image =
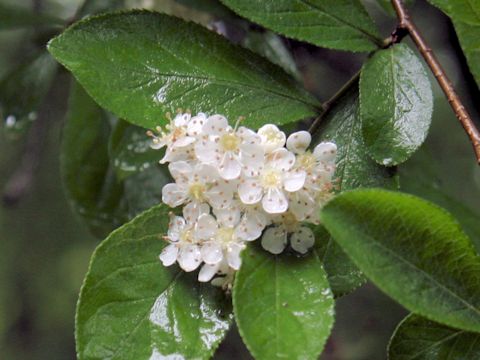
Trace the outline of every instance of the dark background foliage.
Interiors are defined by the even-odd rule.
[[[13,124],[4,117],[0,135],[0,187],[3,192],[3,202],[0,208],[0,359],[74,359],[74,315],[77,296],[91,253],[98,242],[73,214],[66,201],[59,174],[59,152],[70,77],[61,71],[38,110],[37,119],[21,124]],[[477,200],[480,193],[480,170],[476,165],[467,139],[436,83],[432,80],[435,98],[432,130],[421,150],[400,171],[402,188],[452,207],[452,199],[463,204],[456,213],[480,212],[480,205]],[[341,299],[336,304],[336,323],[322,359],[335,360],[369,360],[384,359],[387,342],[396,325],[406,314],[405,310],[381,293],[373,285],[368,284]],[[440,11],[420,0],[411,8],[415,19],[437,54],[475,118],[479,119],[480,92],[470,74],[451,23]],[[306,88],[322,100],[327,99],[360,68],[365,55],[320,49],[295,41],[283,40],[292,53]],[[0,31],[0,77],[4,77],[15,65],[28,60],[30,56],[43,47],[50,36],[48,32],[34,29]],[[245,40],[245,28],[232,23],[215,21],[215,17],[200,9],[190,10],[185,6],[189,1],[160,0],[126,1],[132,7],[147,6],[209,24],[237,43]],[[75,14],[80,2],[73,0],[16,0],[2,0],[0,5],[9,4],[30,9],[36,13],[68,19]],[[251,358],[233,328],[215,355],[219,359],[246,359]],[[364,2],[386,37],[396,22],[387,16],[374,0]],[[479,247],[480,237],[474,225],[469,232]],[[440,187],[447,196],[438,197],[437,191]],[[252,26],[252,30],[262,33],[262,29]],[[8,90],[0,87],[0,94]]]

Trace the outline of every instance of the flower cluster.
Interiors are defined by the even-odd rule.
[[[157,127],[157,134],[149,133],[153,140],[152,147],[156,149],[166,148],[162,163],[169,163],[168,168],[175,182],[165,185],[162,191],[162,201],[173,208],[182,206],[182,216],[171,215],[168,233],[165,238],[169,243],[160,255],[160,259],[166,267],[177,262],[184,271],[193,271],[203,264],[198,275],[199,281],[225,286],[231,283],[234,273],[241,265],[240,253],[245,247],[246,242],[261,238],[263,248],[274,254],[280,254],[289,244],[292,249],[303,254],[314,245],[314,235],[307,223],[317,224],[319,209],[332,195],[332,177],[335,170],[336,144],[329,142],[321,142],[311,151],[307,150],[311,141],[311,135],[305,131],[295,132],[288,137],[273,124],[264,125],[257,132],[239,125],[240,119],[234,127],[230,126],[226,118],[221,115],[192,114],[179,112],[173,119],[167,113],[170,123],[163,129]]]

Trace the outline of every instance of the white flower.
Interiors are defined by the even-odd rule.
[[[162,201],[173,208],[186,203],[187,211],[193,213],[186,217],[194,218],[198,217],[198,208],[201,204],[208,203],[213,207],[218,208],[224,208],[229,206],[233,198],[234,185],[218,177],[218,173],[214,167],[209,165],[198,163],[193,164],[183,161],[169,163],[169,170],[176,183],[170,183],[165,185],[162,190]]]
[[[202,233],[201,237],[208,238],[203,244],[201,251],[202,259],[206,264],[220,266],[220,263],[225,259],[229,266],[234,270],[238,270],[241,264],[240,253],[245,247],[244,243],[245,239],[242,238],[237,225],[240,219],[240,214],[238,209],[230,210],[214,210],[217,219],[210,215],[201,216],[198,220],[198,228]]]
[[[223,179],[230,180],[239,178],[243,169],[248,174],[255,174],[263,164],[264,158],[264,150],[260,144],[261,140],[259,136],[251,130],[244,127],[234,128],[228,125],[227,119],[220,115],[214,115],[209,117],[202,129],[203,136],[195,145],[195,153],[197,157],[201,162],[215,166]]]
[[[230,267],[224,258],[220,263],[214,265],[204,264],[199,272],[198,279],[201,282],[206,282],[211,281],[211,284],[215,286],[221,287],[225,290],[230,291],[232,287],[233,283],[234,275],[236,271]]]
[[[281,148],[285,145],[286,137],[285,133],[279,130],[278,127],[272,124],[266,124],[260,128],[257,132],[261,139],[261,143],[266,153],[269,153]]]
[[[305,181],[305,172],[299,171],[291,170],[295,162],[295,155],[284,148],[280,148],[268,155],[264,166],[257,177],[242,179],[238,188],[238,193],[242,202],[246,204],[254,204],[262,200],[262,206],[265,211],[270,214],[276,214],[285,212],[288,208],[288,201],[286,192],[293,192],[301,189]]]
[[[153,138],[151,146],[154,149],[159,149],[166,147],[165,155],[160,161],[161,164],[173,161],[190,159],[193,154],[193,144],[196,140],[196,137],[192,133],[188,131],[188,126],[192,116],[188,113],[178,113],[173,120],[168,112],[167,117],[170,123],[166,125],[164,129],[157,127],[158,136],[150,131],[146,133]]]
[[[200,245],[201,239],[196,230],[196,226],[195,222],[188,222],[182,217],[171,214],[168,232],[166,238],[171,243],[164,248],[159,257],[164,266],[170,266],[177,262],[182,269],[188,272],[195,270],[201,263],[201,254]]]
[[[304,225],[297,219],[293,213],[289,212],[281,215],[277,223],[265,231],[262,237],[261,244],[264,249],[274,254],[278,254],[284,251],[287,244],[289,234],[290,236],[290,242],[292,249],[302,254],[304,254],[314,245],[315,239],[313,232],[308,226]]]

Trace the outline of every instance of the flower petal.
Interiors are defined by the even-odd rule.
[[[329,163],[335,162],[335,160],[337,152],[337,145],[331,142],[320,142],[314,149],[313,154],[317,160],[318,161]]]
[[[291,171],[285,174],[284,177],[284,189],[290,192],[294,192],[300,190],[303,186],[305,182],[306,178],[306,172],[301,170],[297,171]]]
[[[187,128],[187,135],[196,137],[201,135],[202,133],[203,125],[206,123],[207,119],[206,115],[203,113],[198,113],[196,116],[192,117],[188,123]]]
[[[201,269],[198,275],[198,281],[203,282],[207,282],[211,280],[216,274],[220,266],[220,263],[219,263],[212,265],[208,264],[204,264]]]
[[[170,241],[175,242],[179,241],[181,232],[183,231],[186,225],[186,223],[185,219],[179,216],[171,216],[170,218],[168,232],[167,231],[167,236]]]
[[[164,266],[170,266],[174,264],[176,262],[178,253],[178,247],[174,244],[170,244],[164,248],[159,256],[160,261],[161,261]]]
[[[287,233],[283,227],[274,226],[267,229],[264,233],[261,240],[261,244],[263,248],[273,254],[280,254],[285,248],[287,241]]]
[[[174,126],[179,127],[186,126],[191,117],[191,114],[187,113],[178,113],[173,120]]]
[[[189,136],[184,136],[179,138],[172,144],[173,147],[180,148],[185,147],[191,144],[197,140],[193,137]]]
[[[216,217],[217,221],[220,226],[227,227],[234,227],[239,223],[240,219],[240,209],[238,205],[239,204],[233,204],[227,209],[214,209],[213,211]]]
[[[203,138],[197,141],[194,146],[195,155],[199,161],[209,164],[217,164],[221,161],[220,150],[219,146],[215,141],[211,141],[207,138]]]
[[[201,261],[201,254],[200,250],[198,246],[194,244],[188,244],[181,247],[178,256],[177,260],[181,268],[187,272],[193,271],[200,265]]]
[[[252,178],[254,179],[246,179],[241,182],[238,188],[238,194],[241,201],[245,204],[254,204],[258,202],[262,199],[263,193],[263,189],[260,184],[258,179]]]
[[[210,241],[202,245],[201,252],[203,261],[207,264],[218,264],[223,258],[223,253],[221,245],[213,241]]]
[[[276,189],[268,189],[267,193],[263,196],[262,203],[263,209],[268,213],[272,214],[276,214],[285,212],[288,208],[288,200],[282,190]]]
[[[313,197],[305,190],[300,190],[302,191],[295,192],[289,200],[289,211],[294,214],[297,219],[301,221],[305,220],[312,213],[315,208],[315,201]]]
[[[293,133],[288,137],[287,142],[287,146],[286,144],[287,149],[296,154],[300,154],[305,152],[309,146],[311,142],[311,136],[309,132],[305,131],[299,131],[294,133]]]
[[[228,246],[227,251],[227,258],[228,264],[231,268],[238,271],[241,265],[241,259],[240,254],[243,249],[244,249],[244,245],[240,243],[232,243]]]
[[[185,190],[175,183],[170,183],[165,185],[162,189],[162,202],[172,207],[176,207],[184,203],[187,198],[187,194]]]
[[[274,151],[284,146],[286,137],[284,132],[280,131],[278,127],[272,124],[266,124],[260,128],[257,132],[261,139],[261,143],[265,151],[265,152],[269,153]]]
[[[240,176],[242,167],[239,161],[232,152],[225,153],[221,162],[219,166],[219,173],[222,178],[226,180],[232,180],[237,178]]]
[[[291,236],[291,247],[296,251],[302,254],[304,254],[313,246],[315,242],[315,238],[313,233],[311,229],[305,226],[302,226],[294,232]]]
[[[175,161],[177,162],[172,162],[168,165],[168,169],[170,173],[175,180],[176,182],[180,182],[185,183],[191,175],[192,171],[193,173],[193,168],[188,162],[184,161]]]
[[[231,204],[233,200],[234,193],[234,189],[231,184],[227,183],[223,180],[219,180],[216,184],[211,187],[205,194],[205,196],[212,207],[218,209],[223,209],[228,208]]]
[[[280,148],[271,153],[268,157],[267,161],[269,167],[277,169],[282,171],[286,171],[290,170],[293,166],[295,162],[295,155],[291,152],[284,148]]]
[[[220,135],[225,133],[226,132],[231,129],[229,125],[228,126],[228,121],[225,117],[221,115],[216,114],[209,117],[208,118],[204,125],[202,129],[202,132],[206,135],[220,136]]]
[[[191,224],[195,223],[200,216],[200,215],[205,214],[209,214],[210,210],[210,209],[209,205],[205,203],[201,203],[194,201],[195,202],[190,202],[183,207],[183,216],[187,222],[187,223]]]
[[[213,216],[209,214],[201,214],[198,219],[195,227],[196,233],[196,239],[207,240],[215,236],[218,228],[217,222]]]

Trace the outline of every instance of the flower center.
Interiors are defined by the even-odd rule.
[[[181,242],[192,242],[193,236],[191,229],[185,229],[187,230],[183,230],[180,234],[180,238]]]
[[[198,201],[202,201],[204,200],[204,196],[205,190],[206,190],[204,185],[200,183],[194,183],[190,185],[188,193],[189,193],[190,197]]]
[[[289,232],[294,232],[298,224],[298,221],[296,217],[291,212],[287,212],[282,216],[283,224],[284,226],[288,233]]]
[[[279,171],[275,169],[269,169],[264,172],[261,177],[261,182],[263,187],[266,188],[276,188],[281,187],[282,183],[282,179],[281,175]]]
[[[307,169],[312,169],[316,164],[316,160],[312,153],[308,152],[304,152],[306,153],[297,156],[297,160],[296,160],[299,166],[300,167],[309,170]]]
[[[174,142],[185,135],[186,133],[186,131],[184,127],[175,127],[172,133],[172,141]]]
[[[232,241],[234,236],[234,229],[232,228],[223,227],[219,229],[217,233],[217,241],[218,239],[221,243],[226,245]]]
[[[221,136],[220,140],[220,144],[225,151],[233,151],[237,150],[240,143],[240,140],[236,135],[232,134],[225,134]]]

